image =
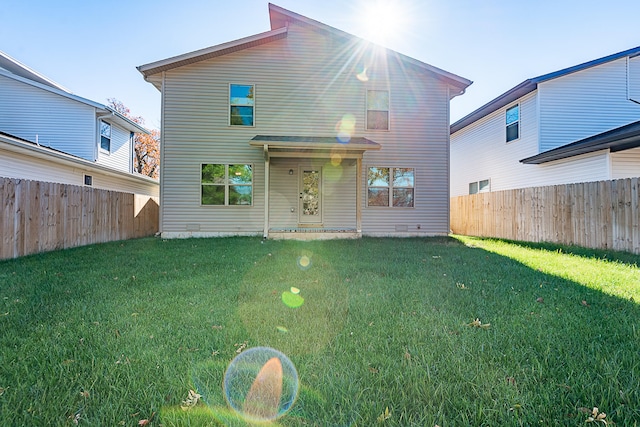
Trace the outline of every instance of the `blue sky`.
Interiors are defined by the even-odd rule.
[[[365,37],[417,59],[474,81],[465,94],[451,102],[451,118],[453,122],[526,79],[601,57],[640,45],[640,0],[532,0],[528,1],[468,0],[389,0],[393,12],[386,11],[387,19],[372,31],[370,10],[386,0],[273,0],[277,5],[353,34]],[[0,50],[69,89],[77,95],[102,103],[112,97],[120,100],[131,109],[132,114],[144,117],[148,128],[160,128],[160,94],[152,85],[144,81],[136,66],[270,30],[267,0],[224,1],[220,0],[113,0],[106,2],[83,0],[2,0],[2,22],[0,26]],[[387,33],[382,27],[396,23]]]

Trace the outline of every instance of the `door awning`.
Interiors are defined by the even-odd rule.
[[[250,140],[249,144],[252,146],[263,147],[270,157],[329,157],[337,155],[343,158],[362,158],[363,153],[368,150],[381,150],[381,145],[373,141],[363,137],[340,138],[336,137],[282,136],[262,135],[258,135]]]

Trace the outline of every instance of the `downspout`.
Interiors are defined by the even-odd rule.
[[[164,173],[163,168],[164,164],[164,153],[165,131],[164,127],[165,121],[165,71],[162,72],[161,93],[161,111],[160,134],[160,147],[159,182],[160,186],[159,193],[159,216],[158,233],[162,236],[163,228],[163,219],[164,215],[163,213],[164,205],[163,201],[164,177]]]

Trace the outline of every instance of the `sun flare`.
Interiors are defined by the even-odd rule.
[[[403,30],[406,30],[409,24],[409,12],[405,3],[397,0],[368,0],[361,3],[359,12],[361,29],[364,38],[378,44],[387,45],[402,37]]]

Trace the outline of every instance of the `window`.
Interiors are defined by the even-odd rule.
[[[219,205],[223,206],[236,205],[252,205],[252,165],[247,165],[204,164],[201,164],[201,205]]]
[[[519,138],[519,104],[514,106],[506,110],[506,142],[510,142]]]
[[[103,121],[100,121],[100,148],[107,151],[110,151],[111,139],[111,125]]]
[[[389,92],[385,90],[367,90],[367,98],[366,129],[371,130],[389,130]]]
[[[477,182],[473,182],[469,183],[469,194],[475,194],[485,192],[489,192],[490,190],[490,181],[491,180],[487,179],[486,180],[482,180]]]
[[[243,85],[231,84],[229,93],[230,115],[230,125],[235,126],[254,126],[254,105],[255,101],[254,90],[254,85]]]
[[[368,171],[367,184],[368,182],[367,195],[367,205],[371,206],[414,207],[414,177],[415,173],[413,168],[390,168],[370,167]]]

